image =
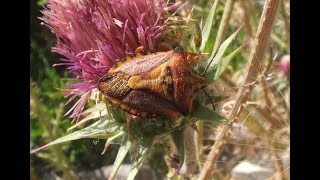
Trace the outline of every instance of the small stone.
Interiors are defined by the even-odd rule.
[[[273,174],[271,169],[265,168],[255,164],[251,163],[247,161],[243,161],[233,168],[232,173],[232,179],[235,180],[262,180],[270,178]]]
[[[80,180],[107,180],[112,170],[112,165],[109,166],[105,166],[95,170],[91,171],[81,172],[78,174]],[[123,164],[118,171],[116,177],[115,175],[115,180],[126,180],[131,169],[131,165],[125,164]],[[153,178],[151,169],[145,166],[142,166],[137,175],[135,179],[144,180],[148,180]]]

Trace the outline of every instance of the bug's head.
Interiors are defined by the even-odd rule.
[[[100,77],[98,81],[97,80],[97,84],[101,83],[102,82],[107,82],[112,80],[114,76],[111,74],[108,73],[104,75],[105,76]]]
[[[123,98],[130,90],[130,88],[127,84],[130,77],[130,76],[124,73],[118,72],[114,73],[108,73],[99,79],[97,83],[98,90],[104,94],[108,96],[119,98]]]

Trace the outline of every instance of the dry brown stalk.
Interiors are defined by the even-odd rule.
[[[227,118],[233,122],[235,118],[239,112],[241,107],[243,103],[245,103],[252,88],[252,86],[244,86],[253,82],[257,79],[259,74],[262,68],[260,68],[261,60],[266,49],[271,32],[274,20],[277,13],[278,7],[280,0],[266,0],[265,3],[257,32],[256,39],[255,37],[253,47],[250,53],[249,60],[245,72],[244,78],[237,93],[235,98],[235,102],[231,111]],[[221,130],[217,132],[216,138],[217,140],[215,144],[213,145],[199,177],[199,180],[208,180],[212,178],[212,175],[215,168],[216,162],[225,144],[224,142],[228,140],[229,134],[230,126],[223,125]]]
[[[276,148],[274,147],[274,143],[270,143],[269,145],[271,148],[271,157],[273,160],[275,168],[275,173],[273,178],[276,180],[284,180],[285,178],[283,173],[284,171],[284,169],[282,161],[277,154],[275,150]]]
[[[216,39],[214,45],[213,52],[219,47],[225,37],[231,15],[234,5],[235,0],[227,0],[226,5],[225,5],[223,14],[219,27]],[[203,165],[202,165],[201,161],[202,163],[204,159],[200,152],[202,148],[203,125],[203,121],[198,121],[197,124],[198,133],[195,134],[197,160],[199,161],[198,165],[201,171]]]

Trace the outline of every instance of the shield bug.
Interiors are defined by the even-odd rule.
[[[111,101],[112,103],[130,114],[144,118],[146,117],[165,116],[174,117],[189,114],[192,110],[192,105],[194,94],[199,90],[207,86],[207,81],[205,77],[197,72],[191,67],[190,62],[193,62],[197,60],[199,54],[185,52],[180,48],[178,47],[173,50],[165,52],[159,52],[143,55],[139,52],[133,56],[129,56],[115,64],[98,82],[98,89],[104,95],[106,99]]]

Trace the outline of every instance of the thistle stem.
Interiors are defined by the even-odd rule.
[[[197,167],[197,162],[195,161],[196,157],[196,151],[194,138],[194,130],[191,126],[187,126],[184,130],[183,134],[184,140],[184,162],[180,170],[180,174],[189,175],[193,174],[195,171]]]
[[[197,129],[197,133],[195,133],[194,140],[195,138],[196,154],[197,159],[199,168],[201,170],[203,166],[203,157],[201,152],[203,143],[202,138],[203,140],[203,121],[199,121],[196,123]]]

